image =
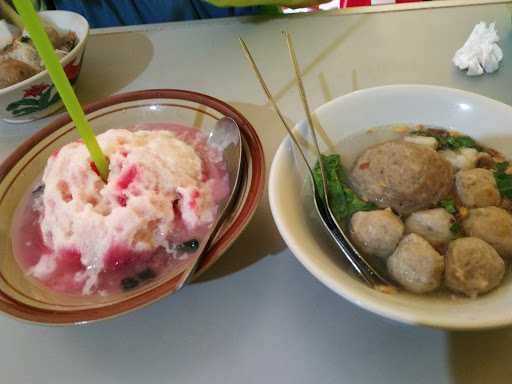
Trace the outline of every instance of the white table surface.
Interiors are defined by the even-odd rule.
[[[227,254],[198,283],[149,307],[115,319],[86,326],[55,328],[30,325],[0,316],[0,382],[12,384],[23,383],[223,383],[417,383],[496,384],[512,382],[512,329],[467,333],[453,333],[404,325],[384,319],[360,309],[331,292],[308,273],[286,248],[274,226],[265,196],[251,224]],[[162,25],[131,30],[109,30],[91,36],[78,89],[81,100],[85,102],[123,91],[147,88],[185,88],[207,93],[230,102],[242,111],[256,127],[264,144],[268,163],[284,133],[240,52],[236,37],[242,35],[252,48],[284,111],[292,122],[303,118],[279,30],[286,28],[294,35],[312,106],[317,106],[332,98],[359,88],[398,83],[421,83],[445,85],[476,92],[512,104],[512,49],[510,8],[504,4],[357,15],[292,16],[270,20],[249,18]],[[478,78],[467,78],[452,67],[450,60],[473,26],[480,20],[497,22],[505,54],[504,65],[497,74]],[[48,121],[19,125],[0,124],[0,158],[4,157],[25,137]]]

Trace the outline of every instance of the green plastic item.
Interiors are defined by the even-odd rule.
[[[261,12],[262,14],[273,15],[283,14],[282,13],[282,11],[280,7],[279,6],[271,5],[260,6]]]
[[[90,156],[96,167],[101,177],[105,182],[108,178],[108,162],[99,145],[73,89],[61,65],[52,45],[34,8],[31,0],[12,0],[21,17],[25,27],[31,37],[32,41],[38,52],[66,108],[89,152]]]

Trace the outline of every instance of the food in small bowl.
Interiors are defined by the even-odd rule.
[[[25,272],[49,288],[63,293],[89,295],[96,293],[106,295],[134,289],[165,274],[176,274],[188,264],[218,216],[220,206],[230,193],[229,177],[223,157],[223,148],[208,142],[207,136],[198,129],[167,123],[144,123],[122,129],[111,129],[97,136],[98,142],[109,161],[109,175],[106,181],[102,180],[83,142],[76,141],[56,150],[48,160],[40,182],[27,195],[17,210],[12,228],[13,249],[16,258]]]
[[[52,113],[61,107],[62,103],[56,90],[27,33],[1,21],[0,26],[0,117],[9,122],[25,122],[44,117]],[[39,13],[47,32],[69,80],[73,85],[76,81],[80,72],[82,60],[89,29],[88,23],[81,15],[66,11],[44,11]]]
[[[7,23],[5,20],[0,20],[0,27],[0,41],[3,43],[0,46],[0,89],[2,89],[22,81],[44,70],[44,66],[27,32]],[[78,38],[75,32],[71,31],[60,31],[57,26],[53,25],[48,21],[43,21],[44,28],[48,35],[57,55],[63,58],[78,44]]]
[[[510,170],[506,163],[512,141],[505,128],[512,117],[512,109],[508,106],[481,96],[448,88],[412,85],[374,88],[355,92],[332,101],[314,111],[319,125],[331,141],[324,142],[323,152],[337,155],[327,157],[330,174],[344,181],[343,188],[336,189],[344,203],[334,207],[353,242],[379,270],[391,276],[399,289],[391,294],[369,288],[353,272],[345,257],[325,232],[315,210],[307,171],[289,138],[282,143],[273,160],[269,181],[269,194],[272,213],[281,234],[292,252],[309,271],[327,286],[345,298],[375,313],[408,323],[451,329],[480,329],[512,324],[512,315],[504,309],[512,303],[512,280],[508,265],[508,240],[511,232],[508,184]],[[311,140],[306,122],[296,128],[307,140]],[[313,165],[316,160],[314,150],[306,153]]]
[[[265,163],[261,143],[255,130],[243,115],[226,103],[206,95],[188,91],[164,89],[139,91],[112,96],[84,108],[88,119],[110,159],[110,183],[103,183],[87,159],[76,130],[68,115],[64,115],[29,138],[0,165],[0,311],[20,319],[47,324],[76,324],[113,317],[151,303],[176,291],[184,275],[182,267],[194,260],[193,253],[200,246],[205,246],[194,276],[203,273],[215,263],[242,232],[257,208],[264,186]],[[204,227],[217,218],[217,206],[224,201],[225,170],[217,149],[203,142],[217,127],[218,120],[226,117],[233,119],[240,128],[242,143],[242,161],[238,186],[229,205],[219,218],[219,228],[208,242],[204,242]]]

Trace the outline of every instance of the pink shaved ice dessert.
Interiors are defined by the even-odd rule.
[[[219,207],[229,193],[228,176],[221,149],[208,144],[206,136],[198,130],[167,123],[138,124],[128,129],[112,129],[96,137],[109,162],[109,175],[106,183],[102,181],[83,143],[79,141],[64,145],[49,158],[40,183],[26,198],[18,209],[13,232],[13,246],[18,262],[27,273],[52,290],[70,294],[106,294],[131,289],[170,270],[182,268],[217,218]]]

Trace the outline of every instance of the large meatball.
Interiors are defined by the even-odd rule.
[[[390,207],[400,214],[408,214],[417,210],[431,207],[448,194],[452,187],[453,171],[450,163],[443,158],[436,152],[424,146],[400,140],[401,141],[390,141],[373,146],[364,151],[357,160],[351,172],[351,180],[355,189],[360,195],[382,207]]]
[[[13,59],[9,59],[0,63],[0,89],[7,87],[22,81],[36,74],[36,71],[29,65],[21,61]]]
[[[429,210],[419,211],[411,214],[407,219],[405,223],[407,233],[415,233],[421,236],[434,246],[441,246],[447,244],[453,237],[450,227],[455,223],[455,218],[443,208],[438,208]]]
[[[382,257],[387,257],[394,251],[404,232],[404,226],[402,222],[390,209],[365,212],[358,212],[353,215],[350,222],[350,230],[351,238],[359,249],[365,253]]]
[[[432,291],[436,289],[440,286],[442,277],[444,270],[444,258],[424,239],[420,236],[415,234],[409,234],[401,240],[396,250],[387,260],[387,267],[392,277],[405,288],[410,291],[417,293],[424,293]]]
[[[512,216],[502,208],[492,207],[481,208],[471,209],[467,217],[463,222],[463,228],[468,236],[476,237],[485,241],[495,248],[498,253],[504,258],[508,258],[512,257]]]
[[[457,173],[455,177],[455,182],[457,193],[464,206],[471,207],[476,207],[499,206],[501,201],[501,197],[497,187],[495,179],[493,174],[490,170],[481,168],[475,168],[468,170],[462,170]]]
[[[447,287],[454,291],[463,293],[468,296],[475,297],[479,294],[487,292],[498,286],[504,275],[505,271],[505,264],[494,248],[484,241],[480,239],[472,237],[466,237],[454,241],[450,243],[446,257],[445,282]]]

